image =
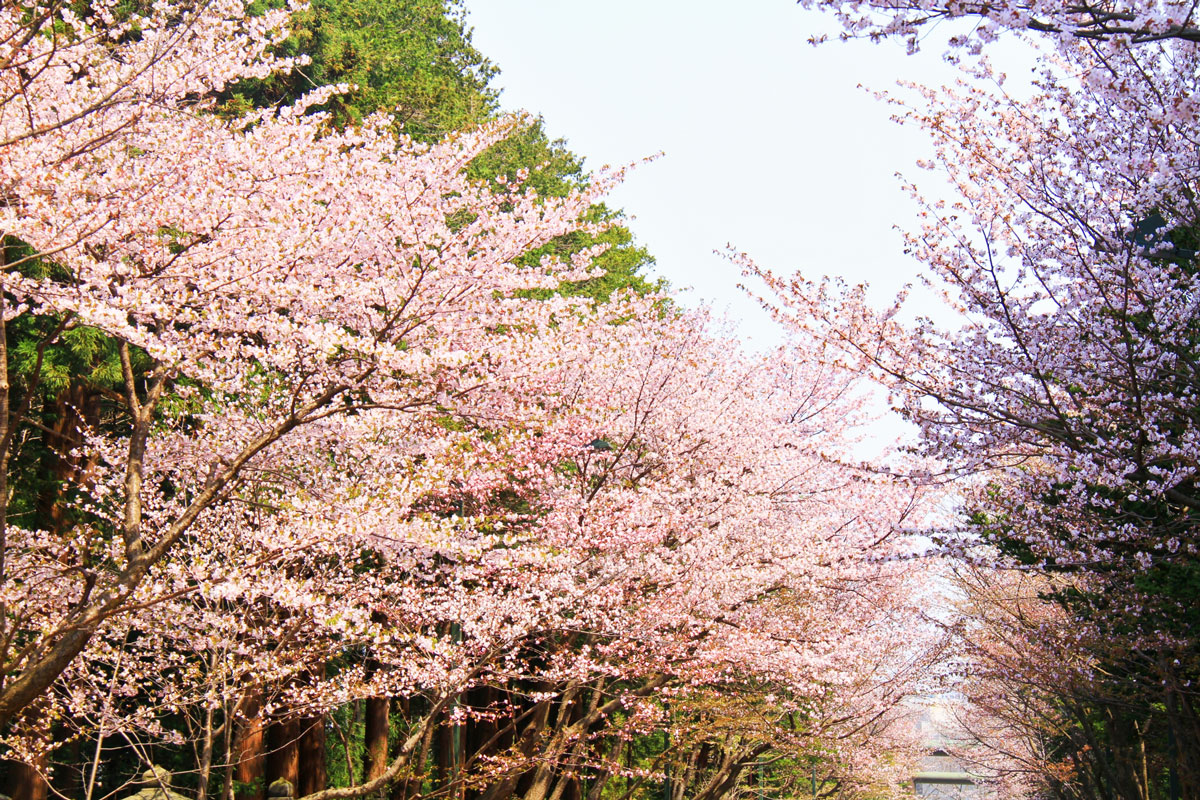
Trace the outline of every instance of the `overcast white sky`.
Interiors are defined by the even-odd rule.
[[[658,259],[657,272],[690,297],[730,311],[743,334],[765,344],[775,337],[761,311],[738,292],[739,271],[714,252],[729,243],[776,271],[838,274],[853,282],[868,281],[885,297],[916,276],[920,266],[904,256],[895,225],[909,225],[916,215],[895,174],[899,171],[922,182],[937,181],[913,163],[930,150],[920,132],[891,123],[889,108],[862,87],[889,89],[901,78],[940,86],[956,77],[933,43],[917,56],[906,56],[901,43],[833,42],[814,48],[806,40],[817,31],[836,32],[830,17],[801,9],[788,0],[466,0],[477,48],[499,65],[503,107],[543,114],[550,135],[564,138],[591,168],[634,161],[661,151],[662,159],[636,169],[611,200],[636,218],[629,226]]]

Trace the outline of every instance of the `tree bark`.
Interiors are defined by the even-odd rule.
[[[299,745],[301,727],[299,719],[293,716],[287,716],[281,719],[273,719],[267,729],[266,777],[268,786],[273,782],[279,779],[287,780],[295,790],[299,783],[300,750]]]
[[[325,715],[303,719],[300,724],[301,730],[299,744],[299,776],[296,786],[296,792],[299,797],[324,790],[327,784],[325,741],[326,736],[325,725]]]
[[[468,764],[478,761],[480,757],[488,754],[480,751],[488,747],[499,731],[498,722],[488,713],[472,713],[467,720],[463,730],[464,750],[464,758]],[[494,712],[498,701],[498,691],[492,686],[479,686],[471,689],[464,693],[464,702],[474,712]],[[467,786],[463,794],[465,800],[476,800],[481,793],[480,788]]]
[[[373,780],[379,777],[386,771],[388,764],[388,744],[390,699],[385,697],[367,698],[365,706],[365,724],[364,743],[365,753],[364,776],[365,780]]]
[[[235,764],[234,781],[243,787],[235,791],[236,800],[266,800],[266,776],[265,727],[261,711],[262,699],[261,693],[257,692],[244,703],[243,713],[246,719],[241,726],[234,746]]]
[[[454,742],[455,728],[447,721],[448,713],[439,722],[435,733],[434,744],[435,778],[437,788],[444,790],[451,786],[457,775],[457,767]],[[446,795],[452,798],[458,796],[456,792]]]
[[[8,762],[6,792],[12,800],[47,800],[49,791],[49,785],[40,772],[34,765],[17,762]],[[44,769],[47,765],[44,757],[36,761],[36,766]]]

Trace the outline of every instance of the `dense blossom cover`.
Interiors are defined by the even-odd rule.
[[[839,792],[896,791],[910,748],[899,700],[929,657],[933,631],[911,628],[922,571],[901,567],[911,548],[903,532],[923,511],[918,489],[849,465],[844,434],[863,414],[853,382],[800,346],[752,358],[659,295],[623,294],[604,304],[532,292],[590,276],[595,249],[529,266],[518,258],[572,229],[620,173],[600,175],[563,198],[539,198],[517,174],[488,185],[466,178],[466,165],[511,129],[504,121],[427,146],[396,137],[385,115],[339,131],[317,108],[339,88],[317,89],[297,103],[231,119],[211,112],[220,89],[295,65],[267,53],[285,35],[286,11],[247,16],[240,1],[155,5],[142,16],[96,2],[89,17],[0,9],[0,134],[5,326],[4,471],[21,470],[39,381],[61,379],[71,400],[69,441],[54,457],[64,468],[45,512],[3,516],[0,724],[11,754],[45,777],[57,742],[123,740],[142,758],[148,745],[193,746],[198,791],[261,791],[264,759],[295,752],[340,707],[365,701],[385,723],[357,788],[300,787],[318,797],[362,796],[388,783],[419,786],[433,738],[448,730],[495,731],[494,742],[456,761],[460,781],[485,797],[557,797],[583,774],[643,781],[662,769],[621,766],[623,741],[661,729],[700,748],[740,716],[712,764],[692,767],[698,797],[721,797],[770,746],[817,761]],[[56,378],[50,368],[64,352],[87,365],[80,375]],[[388,747],[388,704],[407,713],[400,741]]]
[[[851,34],[916,36],[927,21],[968,17],[955,40],[979,56],[956,50],[964,78],[952,87],[907,86],[889,95],[899,121],[928,131],[937,154],[925,167],[949,179],[953,199],[930,199],[911,186],[922,207],[922,225],[905,236],[908,251],[928,267],[929,283],[956,314],[951,325],[912,317],[904,296],[889,308],[874,308],[861,287],[775,275],[739,256],[746,269],[764,280],[777,313],[804,338],[828,346],[845,370],[875,373],[891,390],[895,406],[919,428],[918,451],[942,467],[927,477],[962,479],[962,518],[944,552],[1001,569],[1001,573],[967,580],[964,591],[977,599],[958,631],[977,681],[979,707],[998,711],[984,729],[991,753],[1012,755],[1011,774],[1037,774],[1030,790],[1068,797],[1182,797],[1196,791],[1196,583],[1197,385],[1197,125],[1194,9],[1172,2],[1142,4],[835,4]],[[1037,49],[1040,66],[1033,87],[1013,87],[990,57],[988,42],[1002,34]],[[1021,582],[1002,574],[1009,569],[1031,574]]]

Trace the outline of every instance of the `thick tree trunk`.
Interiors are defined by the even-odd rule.
[[[498,721],[489,714],[472,713],[464,726],[463,736],[464,742],[464,759],[477,762],[481,756],[491,754],[481,752],[496,736],[499,731]],[[464,702],[475,712],[483,712],[494,711],[498,700],[498,692],[493,686],[479,686],[464,693]],[[481,795],[481,789],[474,787],[466,787],[464,791],[464,800],[475,800]],[[496,746],[491,744],[491,752],[496,752]]]
[[[698,767],[702,746],[693,749],[688,756],[686,766],[676,778],[670,782],[670,787],[671,800],[685,800],[695,783],[698,772]]]
[[[325,716],[321,716],[305,719],[300,722],[301,731],[299,743],[299,775],[296,796],[300,797],[324,790],[327,784],[325,741]]]
[[[56,533],[64,531],[76,522],[66,514],[68,504],[64,502],[64,494],[76,487],[86,487],[93,479],[98,457],[95,453],[86,459],[75,449],[82,445],[87,431],[97,428],[100,421],[102,395],[90,390],[81,382],[74,382],[60,393],[48,410],[53,417],[53,421],[44,433],[50,463],[46,465],[48,473],[54,476],[53,488],[38,498],[39,511],[49,528]]]
[[[265,800],[267,783],[266,778],[265,726],[261,711],[262,697],[257,693],[243,704],[244,723],[240,727],[234,747],[235,763],[234,781],[243,787],[234,793],[237,800]]]
[[[365,706],[364,762],[364,780],[374,780],[386,771],[388,764],[388,747],[390,699],[385,697],[367,698]]]
[[[7,762],[7,769],[8,778],[5,791],[12,800],[47,800],[49,793],[49,785],[38,770],[33,766],[23,763]],[[44,758],[38,761],[37,765],[44,769],[47,763]]]
[[[456,776],[454,737],[455,733],[453,726],[447,723],[444,715],[437,728],[434,739],[435,782],[438,788],[444,790],[452,784]],[[455,797],[457,793],[449,793],[448,797]]]
[[[48,800],[50,786],[43,776],[47,773],[48,757],[43,755],[26,762],[4,761],[0,766],[5,779],[0,782],[0,789],[14,800]],[[49,741],[50,731],[41,725],[45,718],[39,704],[23,713],[23,720],[35,731],[34,735],[40,744],[45,744]]]
[[[295,790],[299,782],[299,757],[300,721],[294,717],[286,717],[281,719],[272,720],[267,730],[267,740],[268,752],[266,758],[266,774],[268,786],[273,782],[279,779],[287,780]]]

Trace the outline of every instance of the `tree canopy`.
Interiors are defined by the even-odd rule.
[[[842,435],[863,415],[861,394],[802,347],[754,356],[713,332],[705,313],[682,311],[638,273],[648,257],[601,201],[621,172],[591,173],[533,120],[495,116],[488,64],[471,49],[457,5],[317,4],[301,15],[233,0],[127,5],[96,0],[82,7],[0,7],[0,182],[3,188],[0,383],[0,737],[8,786],[18,797],[103,796],[166,783],[200,797],[261,798],[282,779],[301,797],[577,798],[726,797],[750,780],[794,787],[805,776],[845,798],[895,794],[914,748],[901,701],[932,654],[936,635],[901,636],[919,574],[900,566],[905,526],[922,511],[922,493],[849,464]],[[362,35],[371,15],[384,34]],[[316,84],[353,78],[358,88]]]

